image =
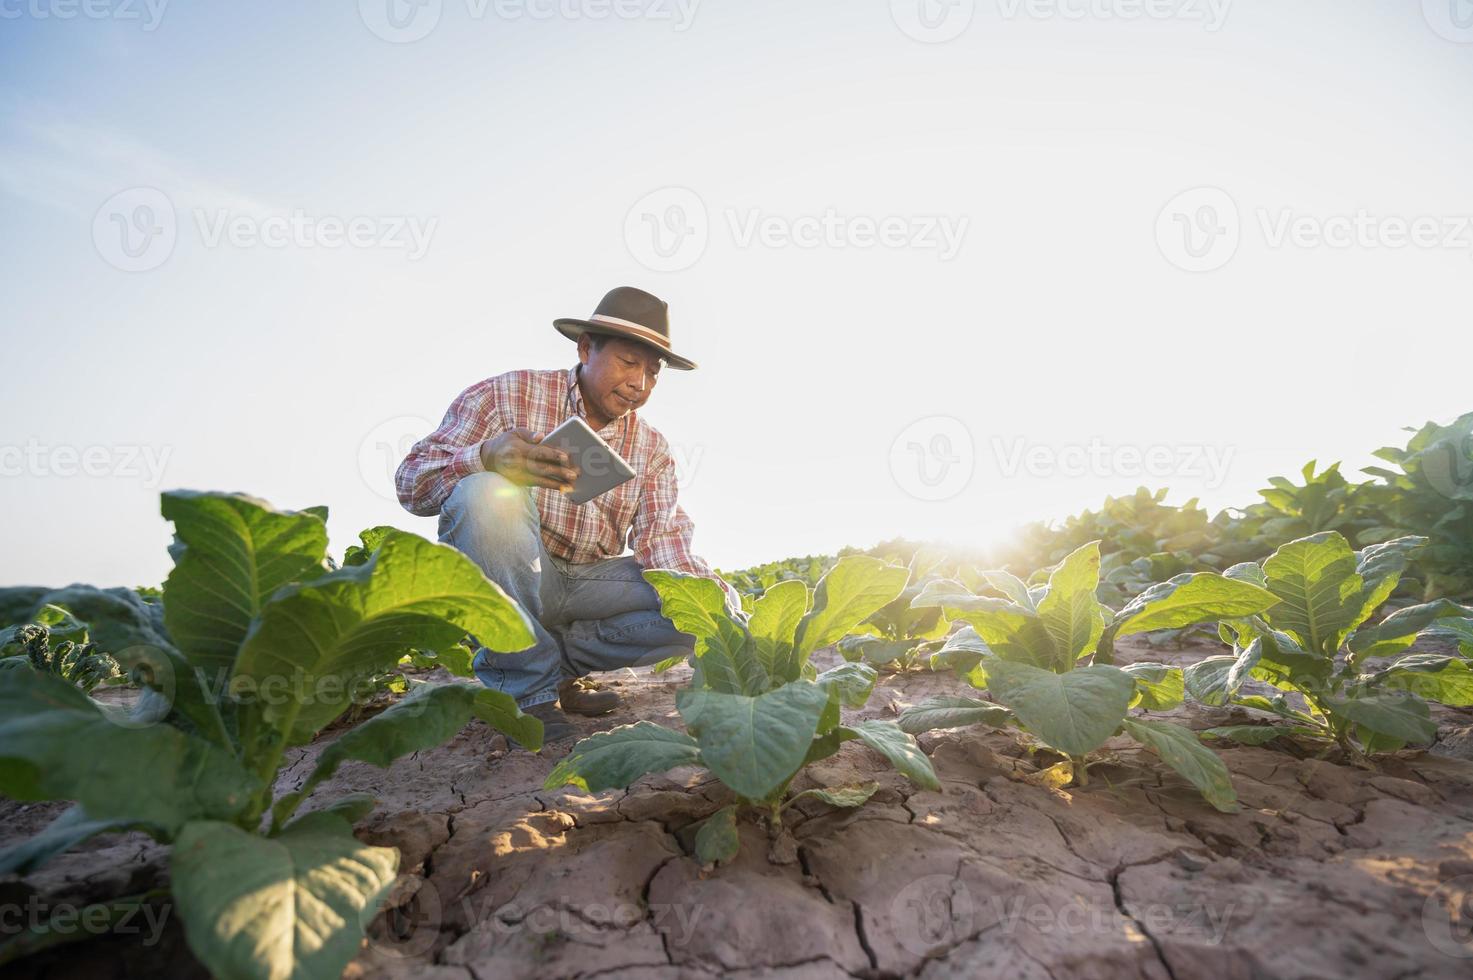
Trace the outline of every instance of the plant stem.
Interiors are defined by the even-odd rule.
[[[1083,757],[1079,757],[1071,759],[1076,785],[1082,787],[1088,785],[1088,778],[1087,765]]]
[[[112,930],[124,917],[134,915],[139,907],[168,897],[170,893],[166,887],[133,896],[87,906],[80,910],[75,917],[68,916],[68,927],[53,929],[49,920],[22,933],[0,947],[0,967],[51,948],[96,937]],[[90,913],[98,908],[107,910],[106,916],[97,926],[92,925],[97,921]],[[78,921],[88,923],[86,928],[79,927]]]

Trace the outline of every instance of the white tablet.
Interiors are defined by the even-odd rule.
[[[578,416],[573,416],[544,438],[540,444],[567,453],[573,466],[579,473],[572,490],[563,496],[575,504],[582,504],[609,491],[633,478],[636,474],[632,467]]]

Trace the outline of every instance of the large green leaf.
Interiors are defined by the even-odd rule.
[[[1332,530],[1300,539],[1280,547],[1263,565],[1269,590],[1282,601],[1267,611],[1266,617],[1271,625],[1294,635],[1305,651],[1329,658],[1335,654],[1342,638],[1353,625],[1361,609],[1363,580],[1356,570],[1356,556],[1343,536]]]
[[[1473,706],[1473,664],[1463,658],[1432,654],[1411,654],[1395,662],[1373,677],[1372,684],[1390,690],[1404,690],[1425,699],[1456,707]]]
[[[1122,669],[1133,677],[1137,687],[1130,706],[1150,711],[1169,711],[1183,704],[1185,690],[1182,670],[1165,664],[1146,662],[1123,665]]]
[[[1431,742],[1437,734],[1437,723],[1430,718],[1430,711],[1426,702],[1413,695],[1404,693],[1389,693],[1343,698],[1325,698],[1324,703],[1334,714],[1352,721],[1359,727],[1402,743],[1423,744]]]
[[[16,874],[25,875],[35,870],[57,855],[100,833],[139,829],[157,833],[157,828],[123,819],[95,820],[90,818],[82,806],[73,806],[61,814],[38,833],[0,852],[0,875]]]
[[[171,885],[192,951],[215,976],[235,980],[336,980],[359,949],[364,928],[395,879],[399,856],[396,849],[368,846],[353,837],[349,823],[334,813],[310,813],[274,837],[262,837],[226,823],[202,820],[185,825],[175,845],[171,862]]]
[[[1183,675],[1185,692],[1194,700],[1209,706],[1222,706],[1235,695],[1243,679],[1233,672],[1239,658],[1235,656],[1218,655],[1205,658],[1184,668]]]
[[[356,760],[387,769],[395,760],[410,753],[435,748],[460,732],[475,714],[534,752],[542,746],[542,724],[537,718],[519,712],[514,698],[500,691],[464,684],[423,684],[384,711],[354,727],[336,739],[319,755],[315,767],[300,789],[282,797],[273,807],[273,818],[279,825],[319,784],[332,776],[343,762]]]
[[[1151,748],[1173,769],[1199,790],[1208,803],[1222,812],[1235,813],[1239,808],[1229,771],[1221,759],[1203,744],[1195,733],[1183,727],[1165,722],[1127,718],[1124,723],[1125,731],[1137,740]]]
[[[0,687],[0,792],[18,800],[71,800],[82,804],[91,820],[117,820],[154,825],[170,836],[189,819],[232,819],[246,808],[258,787],[230,753],[205,740],[161,724],[133,727],[130,717],[108,713],[75,687],[54,677],[27,670],[9,671]]]
[[[366,564],[337,571],[282,590],[265,606],[247,634],[236,661],[232,689],[251,698],[252,718],[285,735],[289,744],[303,744],[349,706],[355,680],[390,667],[409,649],[449,647],[469,632],[491,651],[506,652],[524,649],[536,641],[527,614],[462,553],[404,532],[390,534]]]
[[[1447,599],[1440,599],[1432,602],[1404,608],[1393,613],[1375,626],[1358,629],[1350,636],[1347,646],[1354,656],[1353,661],[1357,663],[1369,658],[1393,656],[1409,648],[1420,633],[1444,618],[1457,620],[1473,615],[1473,610]]]
[[[903,731],[894,722],[870,720],[843,727],[839,730],[847,736],[859,739],[872,749],[886,758],[894,768],[915,784],[925,789],[939,790],[940,785],[930,762],[911,735]]]
[[[162,515],[175,524],[176,543],[170,548],[176,564],[163,585],[165,623],[175,643],[189,661],[205,671],[212,686],[218,690],[228,676],[239,646],[256,616],[275,589],[304,578],[314,569],[321,569],[328,542],[325,521],[310,513],[276,511],[263,501],[237,494],[172,491],[162,494]]]
[[[73,585],[56,589],[17,587],[0,590],[0,625],[10,625],[5,620],[15,623],[42,622],[50,618],[46,607],[58,607],[69,611],[73,620],[87,625],[88,639],[102,651],[111,654],[136,646],[171,646],[159,607],[144,602],[133,590],[120,587],[105,589],[84,585]]]
[[[1229,578],[1211,573],[1187,573],[1151,587],[1134,598],[1118,614],[1114,628],[1115,636],[1125,636],[1153,630],[1179,628],[1204,622],[1252,615],[1262,612],[1280,601],[1276,595],[1250,581]]]
[[[755,601],[748,626],[754,641],[757,655],[769,677],[787,678],[794,670],[794,652],[797,627],[807,610],[809,595],[808,586],[801,581],[791,580],[776,584]]]
[[[972,698],[947,696],[929,698],[902,712],[898,722],[900,729],[911,734],[919,734],[931,730],[967,727],[976,724],[1000,728],[1010,724],[1013,718],[1012,712],[997,704]]]
[[[696,641],[694,655],[702,685],[721,692],[756,694],[767,688],[769,679],[746,629],[732,618],[726,609],[725,596],[716,581],[699,576],[662,570],[647,570],[642,575],[660,596],[663,614],[680,630],[693,636]]]
[[[570,753],[556,765],[544,782],[544,788],[550,790],[569,784],[577,786],[588,792],[625,788],[643,775],[702,762],[699,745],[689,735],[671,730],[647,721],[640,721],[635,724],[597,733],[576,743]]]
[[[1095,665],[1060,674],[1020,663],[998,660],[987,664],[989,690],[998,701],[1013,710],[1024,727],[1049,745],[1072,756],[1082,756],[1099,747],[1119,728],[1135,690],[1135,682],[1131,675],[1113,666]]]
[[[796,681],[755,697],[688,688],[677,693],[677,708],[700,747],[701,761],[724,783],[742,798],[761,802],[787,783],[800,767],[818,729],[820,718],[829,700],[829,693],[810,681]]]
[[[795,651],[797,665],[804,663],[814,650],[833,644],[874,613],[894,599],[904,590],[909,578],[909,570],[902,566],[893,566],[873,557],[852,555],[841,559],[820,580],[815,591],[812,608],[803,617],[798,627]],[[797,676],[790,671],[783,679],[792,681]]]
[[[695,854],[702,865],[711,866],[730,860],[738,853],[740,842],[736,824],[738,806],[729,804],[702,822],[695,837]]]
[[[1106,610],[1096,597],[1100,564],[1099,541],[1094,541],[1082,546],[1066,557],[1050,575],[1047,593],[1037,607],[1039,618],[1051,641],[1053,649],[1047,662],[1034,664],[1058,672],[1070,670],[1079,658],[1092,652],[1104,628]]]
[[[832,691],[839,699],[843,706],[852,709],[862,708],[868,701],[878,678],[878,673],[874,668],[862,663],[845,663],[818,674],[814,682],[826,691]]]

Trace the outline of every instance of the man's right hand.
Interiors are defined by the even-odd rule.
[[[494,472],[517,484],[524,486],[537,486],[564,491],[571,490],[578,474],[567,454],[539,444],[544,434],[525,429],[511,429],[483,442],[480,447],[481,460],[487,471]]]

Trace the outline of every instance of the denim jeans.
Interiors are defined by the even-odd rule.
[[[539,515],[530,491],[494,473],[479,473],[461,479],[442,507],[439,519],[439,539],[466,554],[532,617],[536,641],[532,648],[515,653],[496,653],[480,647],[472,664],[480,681],[513,696],[523,708],[555,700],[559,682],[594,672],[651,664],[675,656],[687,656],[694,650],[694,638],[678,630],[660,611],[659,595],[642,577],[642,568],[631,555],[576,565],[549,555],[541,542]]]

